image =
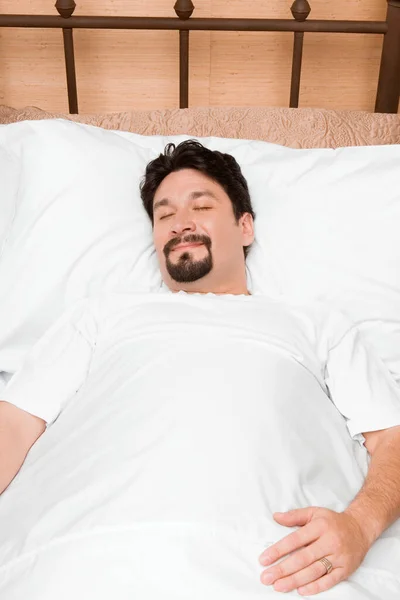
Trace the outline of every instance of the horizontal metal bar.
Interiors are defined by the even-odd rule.
[[[259,31],[311,32],[330,33],[358,33],[385,34],[388,28],[386,22],[376,21],[361,21],[309,20],[301,22],[290,19],[256,19],[198,18],[193,18],[186,20],[175,18],[141,17],[106,16],[73,16],[66,18],[54,15],[4,15],[0,16],[0,27],[55,28],[114,29],[159,30],[179,30],[230,31]]]

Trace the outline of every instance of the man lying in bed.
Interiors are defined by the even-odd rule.
[[[309,595],[325,591],[348,578],[358,569],[375,541],[400,515],[400,391],[373,349],[364,345],[355,326],[340,313],[316,303],[307,307],[248,292],[245,267],[246,252],[254,239],[253,213],[247,184],[234,157],[209,150],[193,140],[169,148],[148,165],[141,189],[143,204],[153,223],[154,242],[164,283],[163,293],[117,293],[86,299],[68,310],[34,347],[21,370],[11,379],[0,407],[0,493],[0,517],[7,518],[29,506],[25,535],[36,537],[34,547],[49,541],[37,526],[46,511],[59,511],[56,529],[63,533],[88,531],[93,527],[124,527],[139,521],[232,525],[243,537],[273,540],[270,546],[253,558],[261,571],[260,591],[291,591]],[[74,493],[89,497],[82,506],[69,504]],[[366,598],[355,585],[349,598]],[[154,572],[158,561],[165,561],[154,547]],[[15,490],[8,514],[5,500]],[[29,451],[30,465],[25,464],[11,485]],[[224,599],[221,589],[216,597],[209,586],[209,597]],[[29,489],[29,504],[24,495],[21,490]],[[78,511],[70,521],[67,516],[71,510]],[[191,584],[200,590],[201,578]],[[227,597],[236,598],[231,588]]]

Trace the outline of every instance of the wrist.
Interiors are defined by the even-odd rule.
[[[383,529],[379,521],[371,511],[367,510],[363,510],[351,505],[343,512],[352,519],[359,532],[369,549],[382,533]]]

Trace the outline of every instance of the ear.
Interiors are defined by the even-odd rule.
[[[244,213],[240,219],[240,224],[242,232],[243,246],[247,246],[251,244],[254,240],[254,223],[252,215],[249,213]]]

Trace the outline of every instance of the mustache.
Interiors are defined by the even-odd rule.
[[[211,248],[211,240],[207,235],[201,235],[191,234],[184,237],[177,238],[169,240],[165,246],[163,250],[165,256],[167,257],[170,252],[177,246],[187,243],[203,243],[209,251]]]

